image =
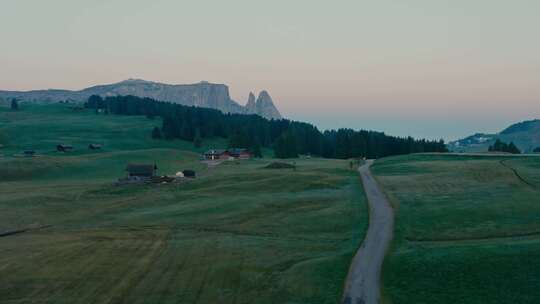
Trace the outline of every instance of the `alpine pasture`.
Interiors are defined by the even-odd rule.
[[[383,294],[386,303],[535,303],[540,297],[540,188],[540,157],[521,156],[409,155],[378,160],[373,167],[373,171],[394,205],[396,220],[394,243],[386,258],[383,273]]]
[[[66,104],[46,105],[22,104],[19,112],[0,107],[1,132],[5,147],[0,158],[0,231],[27,230],[0,238],[0,298],[2,303],[315,303],[335,303],[339,301],[350,261],[361,241],[368,223],[366,203],[356,172],[349,169],[349,161],[317,159],[296,160],[296,169],[264,169],[273,159],[227,162],[215,167],[208,167],[200,162],[200,152],[209,147],[227,144],[221,141],[204,142],[202,148],[194,149],[192,142],[152,140],[150,134],[153,127],[161,125],[159,119],[98,115],[90,111],[74,111]],[[127,162],[156,163],[159,174],[172,174],[183,169],[197,170],[197,179],[175,184],[113,186],[113,182],[123,175]],[[57,153],[53,147],[63,143],[74,145],[74,152]],[[24,149],[36,149],[36,157],[22,157],[18,155]],[[89,143],[103,144],[102,150],[88,150]]]

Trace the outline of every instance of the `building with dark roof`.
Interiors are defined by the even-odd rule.
[[[100,144],[95,144],[91,143],[93,144],[89,144],[88,148],[92,150],[97,150],[102,148],[102,145]]]
[[[57,151],[62,152],[68,152],[73,150],[73,146],[64,144],[60,144],[56,146],[57,150]]]
[[[251,159],[252,155],[247,149],[239,148],[231,148],[229,149],[215,149],[209,150],[203,154],[204,160],[219,160],[240,159]]]
[[[135,164],[131,163],[126,166],[126,170],[128,178],[134,178],[132,177],[139,178],[150,178],[154,176],[156,176],[157,169],[158,169],[156,165],[144,164]]]

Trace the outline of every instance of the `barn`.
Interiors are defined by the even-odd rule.
[[[196,173],[195,171],[190,169],[187,169],[182,171],[184,177],[189,178],[194,178],[196,177]]]
[[[230,155],[234,158],[237,159],[249,159],[253,156],[252,155],[247,149],[237,148],[233,148],[229,150]]]
[[[27,157],[32,157],[37,153],[33,150],[25,150],[24,152],[23,150],[23,155]]]
[[[73,150],[73,146],[64,144],[60,144],[56,146],[57,151],[62,152],[68,152]]]
[[[102,148],[102,145],[101,144],[97,144],[91,143],[93,144],[89,144],[88,148],[91,150],[98,150]]]
[[[156,176],[157,169],[158,169],[156,165],[146,164],[137,164],[131,163],[126,166],[127,177],[130,178],[150,178],[154,176]]]
[[[231,156],[229,152],[227,150],[223,149],[213,149],[205,152],[203,156],[205,160],[226,160],[230,158]]]
[[[214,149],[206,151],[203,156],[205,160],[218,160],[241,159],[249,159],[253,156],[247,149],[239,148],[232,148],[228,149]]]

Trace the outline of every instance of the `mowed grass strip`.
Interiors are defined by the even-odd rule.
[[[410,155],[379,160],[374,164],[373,171],[389,196],[396,211],[396,223],[395,240],[384,265],[383,275],[384,299],[386,303],[537,303],[540,299],[540,186],[540,157],[425,155]]]

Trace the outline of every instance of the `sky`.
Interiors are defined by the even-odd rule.
[[[282,114],[287,118],[311,122],[323,129],[343,127],[380,130],[393,135],[453,139],[479,132],[496,132],[515,122],[540,117],[540,1],[534,0],[358,0],[314,1],[296,0],[250,1],[112,0],[0,0],[0,90],[23,90],[53,88],[76,89],[134,78],[177,84],[205,81],[227,84],[234,99],[244,105],[250,91],[268,90]]]

